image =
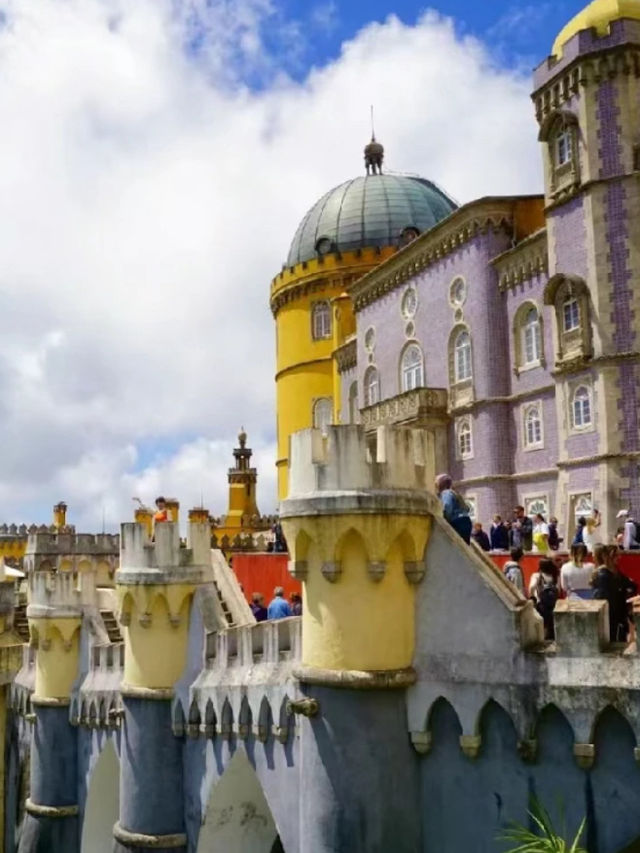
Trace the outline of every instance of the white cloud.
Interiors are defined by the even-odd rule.
[[[298,84],[281,72],[258,91],[251,91],[240,79],[268,65],[277,72],[280,55],[265,52],[262,20],[281,13],[270,0],[216,3],[194,0],[174,6],[167,0],[0,0],[6,22],[0,33],[0,301],[4,321],[0,347],[0,520],[47,520],[50,504],[64,497],[75,519],[95,528],[103,506],[110,524],[130,514],[132,494],[151,499],[156,491],[175,492],[187,506],[203,498],[218,515],[226,509],[226,470],[239,425],[244,424],[260,457],[261,511],[274,510],[274,328],[268,305],[269,280],[278,271],[299,218],[325,189],[361,171],[361,149],[368,136],[368,105],[375,102],[377,133],[386,146],[388,167],[425,174],[462,201],[484,194],[538,191],[539,160],[526,78],[493,67],[481,43],[456,37],[452,23],[429,12],[412,28],[393,18],[366,28],[344,46],[340,57]],[[144,446],[154,442],[163,448],[155,458],[145,458]],[[194,29],[193,20],[207,12],[208,25]],[[200,37],[197,53],[184,51]]]

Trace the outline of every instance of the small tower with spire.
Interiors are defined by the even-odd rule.
[[[384,146],[376,140],[374,122],[374,110],[372,104],[371,109],[371,139],[364,149],[364,158],[366,171],[367,175],[371,175],[382,174],[382,165],[384,158]]]
[[[256,501],[257,469],[251,466],[252,449],[247,446],[247,434],[243,426],[238,435],[238,445],[233,451],[235,465],[228,470],[229,494],[228,514],[220,520],[220,525],[215,531],[217,536],[224,534],[232,537],[240,533],[252,532],[259,522],[260,516]]]

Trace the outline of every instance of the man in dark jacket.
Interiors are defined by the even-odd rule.
[[[490,536],[491,550],[508,550],[509,546],[508,530],[503,523],[500,515],[496,515],[494,518],[493,523],[490,529]]]
[[[471,537],[475,542],[483,551],[487,552],[491,550],[489,538],[482,528],[482,524],[476,521],[473,526]]]
[[[531,519],[525,515],[524,507],[519,505],[514,510],[515,516],[512,525],[512,536],[511,545],[515,548],[520,548],[524,551],[531,551],[533,546],[533,523]]]

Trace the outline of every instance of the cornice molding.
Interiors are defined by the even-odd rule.
[[[348,370],[355,368],[357,365],[357,342],[356,338],[354,338],[335,350],[334,354],[337,364],[339,373],[343,373]]]
[[[497,271],[500,291],[503,292],[537,276],[548,275],[548,256],[547,233],[545,228],[528,237],[513,248],[493,259],[491,263]]]
[[[367,306],[466,244],[478,235],[503,230],[512,234],[513,228],[514,208],[517,201],[538,196],[479,199],[465,205],[401,250],[395,255],[357,280],[349,289],[356,313]]]

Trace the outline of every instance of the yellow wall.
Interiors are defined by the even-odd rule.
[[[73,683],[78,674],[80,628],[81,620],[76,617],[71,618],[29,619],[31,635],[37,642],[35,682],[35,698],[66,699],[70,697]]]

